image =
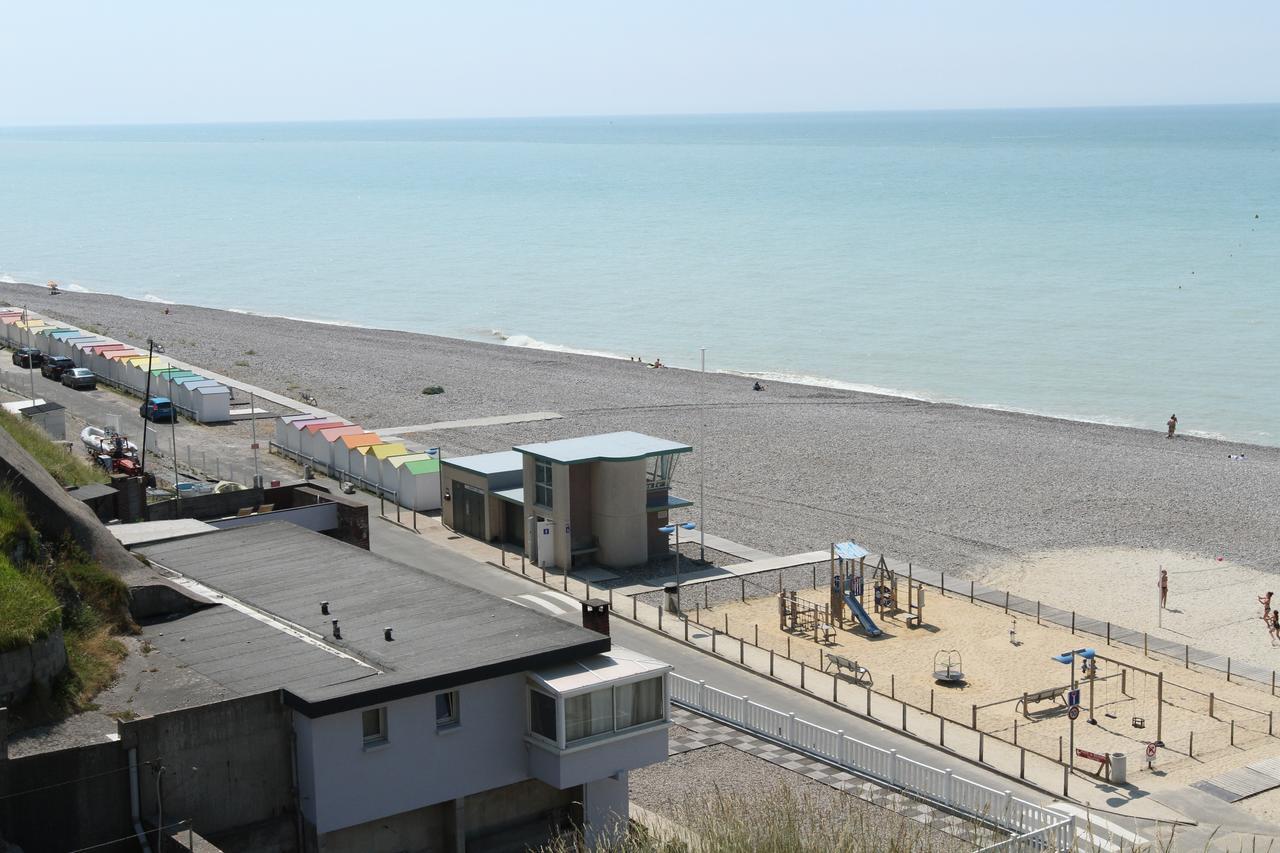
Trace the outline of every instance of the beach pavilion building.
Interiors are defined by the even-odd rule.
[[[512,451],[441,460],[441,478],[444,489],[442,515],[445,525],[459,532],[487,540],[520,544],[539,565],[569,569],[581,562],[615,569],[644,563],[653,555],[667,553],[668,537],[658,529],[667,524],[671,509],[692,506],[692,502],[669,493],[679,455],[692,451],[691,446],[634,432],[620,432],[515,446]]]

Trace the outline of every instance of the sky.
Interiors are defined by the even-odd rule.
[[[939,0],[935,2],[653,0],[625,3],[608,0],[490,0],[342,2],[323,0],[61,2],[4,0],[5,70],[0,77],[0,125],[202,122],[993,108],[1280,102],[1280,4],[1272,0],[1225,2]]]

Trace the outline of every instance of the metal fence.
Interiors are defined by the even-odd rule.
[[[954,774],[950,769],[939,769],[902,756],[895,750],[878,747],[764,705],[674,673],[670,677],[673,703],[783,744],[799,752],[817,757],[874,781],[1011,833],[1013,837],[984,850],[1070,850],[1075,842],[1075,819],[1015,797],[1008,791],[998,791]]]

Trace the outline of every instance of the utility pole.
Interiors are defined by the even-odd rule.
[[[142,433],[143,437],[140,470],[144,483],[145,489],[147,430],[146,406],[150,399],[151,366],[154,349],[154,341],[148,337],[148,365],[144,396],[144,404],[142,409],[143,417]]]
[[[260,474],[259,463],[259,446],[256,434],[256,409],[254,392],[250,391],[250,411],[252,434],[252,448],[254,456],[254,487],[258,488],[262,488],[262,478]],[[399,498],[399,489],[397,495]]]
[[[172,393],[172,373],[166,373],[168,393],[170,402],[171,444],[174,474],[174,483],[175,501],[180,501],[178,457],[176,451],[176,424],[178,417],[176,406]]]
[[[706,422],[706,347],[701,347],[701,383],[702,399],[699,442],[699,466],[700,470],[699,495],[699,502],[700,516],[699,520],[700,538],[700,560],[705,562],[705,474],[707,449],[705,440]]]
[[[34,360],[32,354],[28,351],[28,368],[31,391],[31,404],[35,404],[34,370],[33,372]],[[27,347],[30,349],[32,341],[29,325],[30,321],[26,305],[23,309],[23,320],[27,335]]]

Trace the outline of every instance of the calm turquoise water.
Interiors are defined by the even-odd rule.
[[[0,274],[19,280],[59,282],[131,296],[509,342],[644,356],[691,367],[705,345],[711,367],[887,389],[908,395],[1160,429],[1171,411],[1189,432],[1280,445],[1280,281],[1280,106],[1090,110],[0,130]]]

